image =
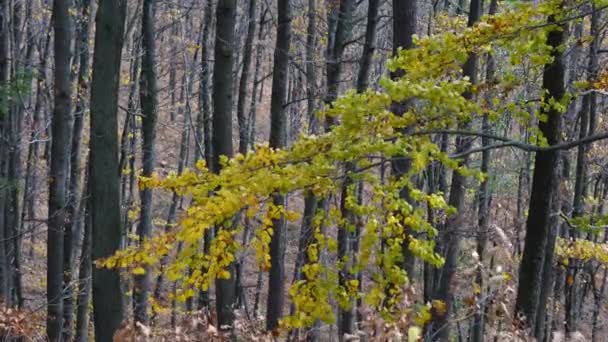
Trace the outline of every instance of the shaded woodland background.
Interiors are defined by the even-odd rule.
[[[279,320],[294,310],[287,295],[291,282],[301,279],[310,217],[324,202],[302,191],[275,196],[273,200],[303,214],[301,222],[275,222],[269,272],[259,270],[252,251],[241,252],[232,266],[233,278],[217,282],[215,289],[187,295],[160,270],[143,274],[96,268],[92,261],[162,232],[177,229],[190,204],[190,198],[166,191],[138,187],[138,176],[180,174],[203,159],[214,173],[220,170],[219,157],[254,151],[257,143],[268,142],[272,148],[288,149],[302,135],[321,134],[340,122],[336,118],[321,120],[314,115],[349,90],[381,89],[380,78],[401,76],[388,71],[386,61],[399,50],[416,47],[412,35],[422,37],[475,25],[482,16],[498,13],[513,2],[493,0],[274,0],[0,0],[0,106],[0,335],[3,340],[69,341],[184,340],[271,340],[279,331]],[[447,262],[439,269],[411,257],[403,266],[411,281],[408,292],[412,307],[428,307],[422,340],[463,341],[560,340],[605,341],[607,262],[605,201],[608,191],[605,133],[606,92],[601,90],[584,91],[562,111],[544,108],[545,95],[559,100],[581,82],[600,83],[605,68],[606,4],[595,1],[565,1],[568,16],[556,24],[560,29],[547,32],[547,45],[555,48],[544,69],[533,69],[525,58],[515,64],[504,50],[471,57],[463,66],[463,74],[479,86],[477,98],[484,98],[483,84],[507,84],[509,94],[493,105],[511,103],[548,115],[548,121],[522,120],[522,112],[511,112],[492,121],[486,116],[462,126],[431,132],[432,141],[473,169],[487,173],[486,178],[465,177],[435,162],[413,181],[428,193],[440,192],[459,213],[453,216],[428,208],[429,222],[438,222],[438,252]],[[346,311],[333,302],[338,322],[285,332],[280,339],[325,341],[408,340],[409,320],[390,327],[359,299]],[[553,257],[556,238],[588,241],[587,249],[561,254],[571,258]],[[390,177],[402,177],[411,166],[404,157],[377,171]],[[351,246],[348,253],[357,253],[359,235],[344,237],[335,226],[327,231]],[[208,253],[211,232],[201,237],[201,253]],[[399,115],[409,110],[408,104],[398,103],[390,109]],[[550,147],[537,147],[536,125]],[[359,274],[359,290],[364,293],[365,275]],[[370,195],[361,187],[360,198]]]

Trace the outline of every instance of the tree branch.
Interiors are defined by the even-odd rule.
[[[577,140],[549,146],[539,146],[518,141],[502,136],[481,132],[461,130],[433,130],[429,131],[424,131],[414,132],[413,135],[445,134],[454,135],[468,136],[483,137],[498,141],[501,141],[501,143],[471,149],[458,154],[450,155],[451,158],[461,158],[468,155],[485,151],[508,147],[514,147],[529,152],[547,152],[561,150],[566,150],[585,144],[589,144],[596,141],[608,139],[608,132],[601,133],[593,135]]]

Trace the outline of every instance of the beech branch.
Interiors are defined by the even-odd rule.
[[[528,152],[548,152],[562,150],[567,150],[576,147],[580,145],[589,144],[596,141],[608,139],[608,132],[605,132],[589,136],[578,140],[547,146],[539,146],[511,139],[507,137],[481,132],[461,130],[433,130],[429,131],[421,131],[412,133],[416,135],[443,134],[466,136],[482,137],[497,141],[500,141],[500,143],[470,149],[461,153],[450,155],[451,158],[461,158],[473,154],[491,150],[509,147],[513,147]]]

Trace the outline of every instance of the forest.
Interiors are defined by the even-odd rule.
[[[608,143],[608,0],[0,0],[0,340],[65,342],[156,341],[459,341],[608,341]]]

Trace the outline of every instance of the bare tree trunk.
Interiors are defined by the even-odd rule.
[[[317,128],[317,121],[314,114],[316,101],[317,85],[316,69],[315,60],[317,43],[316,34],[316,11],[315,0],[308,0],[307,15],[306,47],[305,49],[306,67],[306,84],[307,104],[308,128],[309,132],[315,132]]]
[[[271,118],[270,147],[279,149],[287,146],[287,118],[285,105],[287,97],[287,86],[289,66],[289,52],[291,41],[291,5],[290,0],[278,0],[278,19],[276,45],[274,55],[271,107]],[[274,330],[278,328],[279,322],[283,314],[285,291],[285,264],[284,266],[286,223],[285,219],[282,214],[281,217],[273,220],[273,233],[270,246],[271,267],[269,273],[269,287],[267,307],[267,317],[266,326],[267,330]],[[273,196],[274,205],[286,207],[286,197],[276,192]]]
[[[51,161],[49,177],[51,179],[49,191],[49,207],[47,251],[47,335],[50,341],[61,341],[63,311],[63,271],[64,235],[65,231],[67,198],[67,183],[69,175],[70,127],[72,118],[71,107],[72,86],[70,78],[71,70],[71,61],[72,21],[70,17],[71,0],[55,0],[53,6],[55,40],[54,49],[55,53],[54,96],[55,100],[52,121],[52,129]]]
[[[206,0],[204,12],[201,42],[202,47],[201,52],[201,67],[199,91],[199,111],[197,116],[195,133],[194,136],[197,146],[203,146],[203,152],[199,148],[193,159],[204,159],[210,168],[212,161],[212,140],[210,94],[209,95],[211,65],[208,52],[210,48],[213,6],[213,0]],[[199,309],[210,308],[209,296],[207,291],[201,291],[200,294],[198,304]],[[213,237],[213,229],[207,229],[204,234],[204,252],[208,254],[210,244]]]
[[[155,56],[156,52],[155,39],[155,14],[156,0],[144,0],[143,6],[142,29],[142,66],[140,78],[140,99],[143,117],[142,126],[143,177],[151,177],[154,169],[155,157],[156,126],[158,111]],[[149,267],[144,274],[134,276],[133,298],[134,318],[136,322],[147,324],[149,320],[148,309],[148,293],[150,289],[150,280]],[[140,191],[141,206],[140,213],[140,220],[137,234],[141,243],[150,238],[153,230],[152,217],[152,209],[153,201],[151,188],[145,188]]]
[[[316,132],[314,113],[315,102],[314,98],[316,83],[315,68],[314,64],[315,46],[314,31],[315,33],[315,19],[316,15],[315,8],[315,0],[309,0],[308,15],[307,48],[306,56],[307,62],[307,89],[308,103],[307,107],[309,118],[309,132]],[[294,281],[301,279],[301,268],[306,262],[306,252],[313,240],[312,219],[316,213],[317,205],[317,200],[312,192],[305,193],[305,203],[298,247],[298,251],[295,264],[294,273]]]
[[[457,213],[447,219],[445,226],[445,240],[444,245],[446,246],[445,261],[437,287],[436,299],[443,301],[447,309],[445,313],[437,313],[434,315],[433,328],[434,332],[433,340],[446,340],[450,335],[450,323],[449,319],[454,305],[453,300],[454,294],[452,286],[453,281],[457,268],[458,259],[460,251],[460,237],[457,231],[463,224],[466,186],[466,178],[454,170],[452,176],[448,204],[457,209]],[[463,75],[469,78],[472,85],[477,84],[478,55],[471,54],[463,66]],[[482,10],[482,0],[473,0],[470,4],[468,23],[467,27],[471,27],[480,19]],[[456,137],[456,153],[460,153],[469,149],[471,144],[470,139],[466,137]],[[463,95],[466,98],[472,100],[473,96],[471,90],[467,90]],[[461,165],[466,166],[469,159],[465,158],[461,161]],[[461,124],[463,129],[468,129],[465,125]]]
[[[546,251],[550,230],[552,202],[553,198],[552,193],[557,190],[559,177],[557,173],[559,158],[559,151],[550,151],[546,152],[538,152],[536,156],[528,218],[526,226],[526,236],[520,271],[519,284],[517,292],[516,313],[524,316],[526,326],[534,327],[542,285]],[[565,40],[565,29],[561,27],[548,32],[547,42],[552,48],[553,61],[545,66],[543,78],[543,87],[548,93],[548,99],[559,101],[563,96],[565,91],[564,82],[565,67],[562,54],[558,48]],[[562,114],[553,108],[544,111],[549,121],[539,123],[539,129],[546,138],[549,145],[553,145],[561,141],[561,130]],[[549,23],[555,23],[555,17],[549,17]]]
[[[91,284],[92,264],[91,251],[92,239],[91,204],[90,194],[89,166],[90,162],[87,161],[85,180],[86,192],[81,201],[81,206],[80,211],[82,212],[84,229],[82,243],[78,276],[77,299],[76,307],[77,311],[76,315],[75,332],[74,342],[84,342],[88,341],[89,329],[89,306],[91,294]]]
[[[39,142],[41,132],[44,132],[44,123],[41,114],[45,100],[45,90],[46,84],[48,58],[50,51],[50,45],[52,28],[49,24],[46,35],[40,41],[41,46],[38,51],[40,59],[38,76],[36,80],[36,94],[34,98],[34,107],[31,124],[30,143],[28,149],[25,186],[24,187],[22,222],[22,231],[28,230],[30,237],[30,249],[28,253],[30,257],[32,257],[37,234],[36,229],[38,223],[34,222],[35,216],[35,207],[38,177],[37,170],[37,166],[39,162]],[[26,228],[25,221],[26,217],[33,222]]]
[[[309,133],[316,133],[319,129],[315,114],[316,105],[317,81],[315,60],[317,44],[316,37],[316,5],[315,0],[308,0],[307,15],[308,23],[307,28],[306,49],[305,53],[306,57],[307,106],[308,124],[308,129]],[[313,219],[317,211],[318,200],[312,191],[307,191],[305,194],[303,215],[299,238],[298,249],[295,263],[293,280],[294,282],[302,278],[301,269],[307,262],[307,250],[314,240],[314,236]],[[315,341],[319,338],[317,329],[312,329],[306,338],[310,341]],[[292,304],[290,312],[294,312],[295,308]],[[294,334],[298,333],[294,329]]]
[[[577,331],[580,313],[577,309],[584,299],[580,297],[580,282],[578,278],[578,269],[582,267],[582,261],[571,259],[569,265],[567,272],[565,286],[565,326],[567,334]],[[585,199],[587,195],[588,171],[588,152],[591,147],[587,144],[582,144],[578,146],[575,173],[574,196],[572,204],[572,218],[582,217],[585,213]],[[597,103],[595,91],[583,96],[582,101],[582,107],[579,114],[580,124],[578,139],[582,139],[594,133]],[[590,35],[592,39],[589,50],[589,59],[587,67],[587,81],[592,82],[598,77],[598,62],[597,51],[599,47],[599,14],[594,4],[590,23]],[[569,234],[569,238],[574,239],[580,238],[580,232],[571,228]],[[572,58],[576,58],[579,55],[573,55]]]
[[[365,35],[365,42],[359,68],[356,87],[358,92],[364,92],[368,86],[369,80],[370,68],[373,56],[376,49],[376,40],[378,17],[379,0],[369,0],[367,15],[367,21]]]
[[[405,49],[412,49],[414,45],[412,36],[417,33],[417,22],[418,4],[417,0],[409,0],[405,1],[393,0],[393,30],[392,53],[394,57],[400,48]],[[415,259],[409,249],[409,241],[407,237],[403,240],[402,249],[403,260],[401,261],[402,267],[409,277],[413,277]],[[405,176],[411,166],[411,161],[407,158],[399,158],[391,162],[391,171],[394,177],[398,179]],[[391,104],[391,111],[397,115],[402,115],[407,111],[409,106],[409,101]],[[412,202],[407,189],[400,190],[400,197],[408,202]],[[398,71],[391,74],[391,78],[397,78],[401,76],[402,72]],[[404,133],[408,133],[413,128],[405,128]],[[409,229],[406,226],[406,236]]]
[[[483,272],[484,268],[485,254],[490,218],[490,194],[489,181],[486,177],[480,184],[478,196],[479,200],[478,211],[477,253],[479,258],[479,266],[476,277],[476,282],[479,287],[479,294],[477,297],[477,306],[474,317],[472,337],[472,342],[482,342],[484,337],[485,323],[485,315],[486,307],[483,302],[485,293],[484,276]],[[495,61],[492,55],[488,53],[486,64],[486,81],[491,84],[495,81]],[[488,150],[482,152],[482,158],[480,171],[488,175],[490,170],[491,152]],[[491,133],[491,129],[488,115],[484,113],[482,125],[483,132]],[[492,0],[490,5],[489,14],[492,15],[497,12],[498,0]],[[482,137],[482,146],[489,146],[490,140],[486,137]]]
[[[213,108],[212,156],[211,171],[219,173],[221,167],[219,161],[221,156],[232,157],[233,153],[232,134],[232,110],[233,98],[232,94],[234,59],[235,36],[236,0],[218,0],[216,12],[216,34],[214,56],[213,87]],[[216,279],[216,310],[219,329],[232,328],[234,317],[233,307],[236,301],[235,267],[233,262],[228,268],[230,279]],[[229,229],[229,227],[218,227],[218,229]]]
[[[33,4],[28,2],[23,13],[21,4],[15,3],[13,13],[14,17],[14,43],[13,47],[15,60],[20,62],[12,69],[17,79],[29,78],[32,74],[33,68],[34,44],[30,43],[36,41],[33,37],[34,25],[33,20],[31,19]],[[14,252],[14,256],[12,259],[14,295],[15,304],[19,307],[23,307],[24,301],[22,286],[22,272],[21,268],[22,250],[22,244],[23,238],[26,233],[24,224],[25,212],[24,206],[27,196],[24,190],[22,197],[23,201],[19,204],[19,198],[22,189],[20,185],[18,188],[13,190],[12,204],[13,225],[15,233],[11,247]],[[28,83],[28,87],[23,91],[19,90],[16,97],[15,110],[18,115],[18,120],[13,138],[14,146],[16,146],[13,151],[15,155],[12,159],[13,169],[14,175],[20,175],[22,170],[21,161],[21,153],[23,148],[21,145],[23,132],[22,128],[26,110],[26,106],[31,105],[32,97],[31,83]],[[30,178],[26,171],[23,189],[26,189],[31,185],[26,182]],[[22,45],[23,39],[23,35],[22,28],[24,24],[25,19],[25,35],[27,43]],[[25,49],[25,54],[22,58],[23,53],[21,49]]]
[[[72,281],[73,265],[76,237],[80,235],[76,230],[79,226],[80,217],[78,211],[80,199],[81,175],[81,143],[84,124],[84,117],[87,106],[89,64],[89,38],[91,25],[90,8],[89,0],[83,0],[80,4],[81,16],[86,19],[81,20],[76,37],[78,49],[79,66],[77,80],[77,100],[75,109],[71,143],[70,170],[66,215],[67,220],[65,229],[64,242],[63,262],[64,274],[63,285],[65,290],[64,297],[64,323],[62,340],[68,341],[72,340],[73,317],[73,286]]]
[[[29,95],[29,89],[22,89],[19,85],[27,78],[31,68],[32,52],[32,47],[29,43],[25,48],[25,56],[22,50],[23,24],[24,20],[23,4],[16,2],[12,2],[12,31],[11,52],[12,63],[10,68],[10,74],[8,106],[7,126],[8,130],[4,136],[8,147],[6,178],[7,190],[6,205],[4,215],[6,231],[5,247],[7,252],[10,300],[9,305],[14,304],[21,306],[23,302],[20,265],[21,259],[21,240],[22,233],[20,220],[21,164],[21,154],[22,128],[26,102]],[[12,82],[18,86],[13,87]]]
[[[2,240],[0,242],[0,299],[5,303],[10,306],[11,302],[10,289],[10,281],[11,277],[10,270],[10,261],[8,257],[7,244],[5,241],[9,241],[10,235],[10,230],[5,223],[5,210],[7,205],[8,191],[7,187],[0,188],[0,237]],[[8,0],[2,0],[0,3],[0,84],[4,87],[8,87],[10,76],[10,58],[9,43],[10,39],[9,22],[10,5]],[[8,165],[7,160],[9,151],[9,147],[3,140],[0,144],[0,177],[6,177]],[[0,121],[1,129],[0,133],[4,136],[10,132],[10,126],[6,119],[9,108],[8,104],[3,104],[0,113],[2,120]]]
[[[91,91],[90,176],[92,235],[92,260],[110,256],[120,248],[121,241],[120,176],[118,172],[118,140],[117,133],[118,97],[121,59],[127,0],[101,1],[97,11],[96,22],[95,45],[93,60],[93,71]],[[95,328],[95,341],[100,342],[110,342],[123,319],[123,298],[121,288],[119,271],[114,269],[101,269],[93,268],[93,301]]]
[[[239,153],[246,154],[249,144],[249,129],[250,122],[245,110],[245,105],[247,97],[247,89],[249,85],[249,79],[253,47],[253,41],[255,36],[256,24],[256,0],[249,0],[248,8],[247,27],[247,34],[244,46],[242,68],[239,86],[237,108],[237,117],[239,125]],[[255,93],[252,92],[252,97],[255,97]]]
[[[182,115],[183,119],[182,124],[182,128],[177,169],[177,174],[181,175],[185,167],[187,160],[190,135],[190,117],[191,113],[184,113],[183,106],[179,106],[178,115]],[[182,198],[178,194],[174,192],[172,198],[170,206],[167,215],[165,231],[169,232],[176,219],[178,204]],[[161,296],[162,284],[164,280],[164,267],[167,261],[167,257],[165,257],[161,260],[160,271],[156,279],[153,295],[155,300],[158,302]],[[180,99],[179,102],[183,103],[187,101],[185,93],[190,91],[187,80],[188,74],[184,72],[182,83]]]
[[[264,8],[260,15],[258,34],[258,43],[256,47],[256,55],[253,80],[253,85],[250,100],[250,104],[248,122],[248,136],[249,148],[253,148],[255,143],[257,112],[257,105],[263,93],[263,79],[260,79],[260,71],[262,68],[262,61],[264,56],[263,51],[263,46],[261,42],[265,35],[266,14],[268,13],[268,8]]]
[[[340,80],[342,76],[344,50],[346,46],[346,42],[350,37],[353,25],[353,14],[356,4],[354,0],[340,0],[335,19],[335,30],[331,30],[331,22],[329,32],[327,62],[326,60],[327,78],[327,92],[324,100],[326,104],[330,105],[337,99],[340,87]],[[353,307],[345,309],[339,308],[338,323],[338,337],[342,341],[344,334],[351,333],[354,329],[354,317]],[[338,260],[344,260],[351,251],[351,247],[349,243],[349,233],[344,227],[338,228]],[[341,286],[345,286],[349,278],[347,269],[343,269],[338,272],[338,281]],[[326,122],[326,129],[328,130],[334,125],[338,123],[336,117],[327,117]],[[344,212],[346,210],[345,206],[341,206]],[[324,205],[319,204],[319,207],[324,207]],[[344,191],[342,195],[347,195]],[[322,202],[326,202],[323,198]]]
[[[340,79],[342,75],[343,64],[342,60],[347,40],[349,39],[353,25],[353,18],[352,17],[356,4],[354,0],[340,0],[337,16],[337,20],[335,24],[335,31],[329,31],[330,38],[328,41],[328,53],[326,65],[327,73],[327,93],[325,99],[325,103],[330,104],[337,99],[339,91]],[[330,127],[337,123],[333,117],[328,117],[327,126]]]

